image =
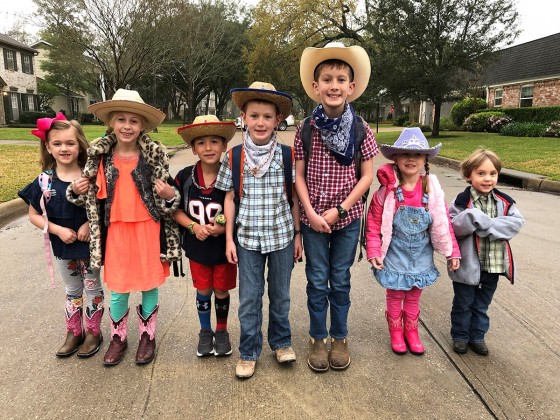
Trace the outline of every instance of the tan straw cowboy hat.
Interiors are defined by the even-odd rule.
[[[188,124],[177,129],[177,133],[181,136],[187,145],[187,147],[191,147],[193,140],[199,137],[210,136],[218,136],[224,138],[228,143],[232,138],[237,130],[234,122],[221,122],[216,115],[203,115],[196,117],[192,124]]]
[[[109,115],[113,112],[128,112],[138,114],[145,118],[146,122],[145,131],[150,131],[157,127],[165,118],[165,114],[156,108],[145,103],[142,99],[137,91],[124,89],[118,89],[110,100],[93,104],[88,107],[89,111],[106,124],[109,124]]]
[[[269,83],[255,81],[247,88],[239,88],[231,89],[232,99],[236,106],[242,111],[244,106],[249,100],[265,100],[275,104],[278,108],[280,114],[285,118],[290,115],[292,106],[292,97],[286,93],[277,91],[273,85]]]
[[[333,42],[327,44],[322,48],[309,47],[305,48],[302,54],[300,62],[300,78],[303,86],[308,96],[315,102],[320,102],[320,97],[313,91],[314,74],[316,67],[321,63],[327,60],[340,60],[346,62],[353,70],[355,86],[353,93],[347,97],[347,102],[352,102],[361,96],[367,87],[371,72],[371,66],[369,57],[366,51],[360,46],[355,46],[345,47],[341,42]]]

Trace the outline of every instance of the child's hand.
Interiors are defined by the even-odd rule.
[[[325,219],[321,216],[320,216],[315,213],[312,214],[314,215],[308,215],[308,219],[311,227],[314,231],[322,233],[331,233],[331,230],[329,225]]]
[[[210,235],[207,225],[201,225],[197,223],[193,225],[193,230],[197,239],[201,241],[203,241],[209,237]]]
[[[56,233],[56,234],[63,242],[67,244],[71,244],[75,242],[77,239],[77,235],[75,231],[69,228],[61,227],[59,227],[59,228]]]
[[[226,241],[226,255],[228,262],[233,264],[237,264],[238,261],[236,249],[236,246],[233,240],[230,240]]]
[[[383,260],[382,258],[378,257],[374,257],[369,260],[369,261],[375,269],[380,270],[384,267]]]
[[[302,261],[303,248],[302,241],[302,234],[297,234],[299,235],[295,235],[294,242],[294,260],[296,263]]]
[[[88,191],[89,185],[89,179],[84,177],[79,178],[79,179],[72,181],[72,189],[74,194],[76,195],[80,195],[84,194]]]
[[[161,197],[166,200],[170,200],[174,198],[175,196],[175,192],[173,188],[168,184],[160,179],[156,179],[155,184],[155,189],[157,194]]]
[[[455,271],[459,269],[460,265],[460,259],[458,258],[452,258],[448,260],[448,269],[451,271]]]
[[[340,220],[339,216],[338,215],[338,211],[335,207],[330,209],[326,210],[321,216],[326,222],[329,226],[332,226]]]
[[[223,226],[217,223],[213,220],[211,220],[209,224],[205,225],[208,233],[213,236],[218,236],[225,233],[225,226]]]
[[[85,222],[78,230],[77,235],[77,239],[80,241],[85,242],[89,242],[90,237],[89,236],[89,222]]]

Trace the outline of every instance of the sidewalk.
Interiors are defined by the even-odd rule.
[[[112,368],[104,368],[100,363],[108,345],[109,319],[106,311],[101,328],[106,338],[98,355],[88,359],[59,359],[54,356],[64,337],[63,306],[65,289],[57,278],[58,288],[50,290],[44,261],[42,234],[23,217],[0,229],[0,265],[2,269],[0,303],[0,404],[3,408],[1,418],[25,419],[29,418],[166,419],[353,419],[464,419],[542,419],[557,418],[560,411],[560,366],[558,329],[560,290],[556,285],[560,269],[556,259],[544,257],[560,254],[560,228],[555,217],[560,201],[560,196],[503,186],[514,197],[527,220],[521,233],[512,243],[518,271],[515,287],[502,280],[490,309],[492,325],[487,341],[491,354],[487,358],[473,354],[457,355],[452,351],[449,335],[449,312],[453,293],[443,257],[436,256],[436,264],[443,276],[422,295],[420,334],[426,348],[424,357],[392,354],[384,315],[385,305],[384,289],[375,284],[367,261],[355,262],[352,268],[352,304],[349,316],[351,366],[344,372],[313,373],[306,364],[309,319],[306,304],[305,264],[297,264],[292,272],[290,317],[293,344],[298,360],[290,366],[278,366],[266,342],[267,301],[265,297],[263,330],[265,341],[254,378],[242,381],[235,378],[234,371],[238,356],[239,331],[237,289],[232,291],[229,327],[234,351],[230,358],[197,358],[196,347],[199,326],[191,277],[184,259],[186,278],[169,278],[159,291],[160,309],[156,334],[157,356],[151,364],[140,367],[133,364],[138,338],[137,318],[134,306],[140,301],[139,293],[132,293],[128,334],[129,348],[122,363]],[[437,175],[449,200],[465,188],[465,181],[450,167],[433,165],[432,172]],[[182,149],[171,158],[172,173],[196,160],[191,150]],[[383,158],[376,158],[376,168]]]

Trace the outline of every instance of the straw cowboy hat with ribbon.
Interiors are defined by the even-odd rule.
[[[290,115],[292,106],[292,99],[290,95],[276,90],[274,86],[269,83],[255,81],[247,88],[239,88],[231,89],[232,100],[239,109],[243,110],[246,103],[252,100],[265,100],[276,105],[281,115],[285,118]]]
[[[347,102],[352,102],[361,96],[367,87],[371,72],[370,60],[366,51],[361,46],[353,46],[347,47],[343,44],[339,42],[334,42],[326,44],[323,48],[308,47],[304,49],[300,62],[300,76],[302,84],[308,96],[315,102],[321,102],[319,97],[313,90],[314,72],[318,65],[327,60],[338,60],[343,61],[349,65],[352,69],[354,77],[355,88],[351,95],[348,96]]]
[[[226,143],[230,141],[236,132],[236,127],[234,122],[221,122],[216,115],[204,115],[196,117],[192,124],[188,124],[177,129],[178,134],[183,138],[188,147],[192,147],[192,141],[197,138],[208,136],[217,136],[225,139]]]
[[[89,106],[88,110],[107,125],[110,119],[111,112],[128,112],[137,114],[142,116],[146,121],[145,132],[150,131],[157,127],[165,118],[165,114],[156,108],[145,103],[142,99],[137,91],[124,89],[118,89],[115,93],[111,100],[96,103]]]

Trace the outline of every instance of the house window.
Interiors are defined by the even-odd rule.
[[[78,115],[79,111],[79,103],[77,99],[72,98],[71,101],[71,114],[74,118],[75,117]]]
[[[19,107],[18,94],[16,93],[10,92],[10,100],[12,111],[12,119],[16,121],[20,120],[19,119]]]
[[[33,74],[33,60],[32,55],[28,54],[21,53],[22,61],[22,69],[23,73],[29,74]]]
[[[494,106],[497,107],[502,106],[503,89],[496,89],[495,92],[494,102]]]
[[[520,101],[520,107],[531,107],[533,102],[533,86],[524,86],[521,88]]]
[[[17,67],[16,54],[15,50],[5,49],[4,47],[3,51],[4,55],[4,59],[5,69],[15,71],[19,70],[18,69]]]
[[[32,95],[27,95],[28,110],[31,111],[35,111],[35,105],[34,96]]]

